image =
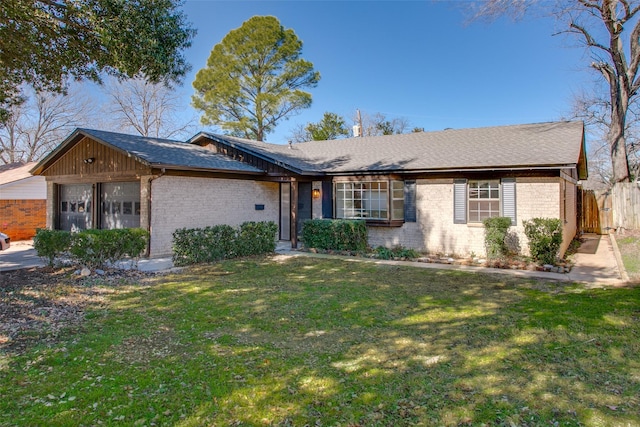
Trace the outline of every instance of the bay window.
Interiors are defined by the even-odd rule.
[[[363,181],[341,182],[335,183],[335,218],[348,219],[361,219],[381,221],[404,220],[405,198],[404,182],[395,180],[378,180],[374,181]]]

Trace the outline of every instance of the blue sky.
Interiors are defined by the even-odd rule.
[[[400,1],[223,1],[187,0],[183,8],[198,33],[186,55],[193,68],[185,78],[183,91],[187,100],[193,94],[192,83],[196,72],[205,66],[211,50],[230,30],[240,27],[244,21],[255,15],[271,15],[277,17],[285,28],[291,28],[303,42],[302,56],[313,63],[323,77],[317,87],[309,90],[313,96],[313,107],[280,123],[275,132],[268,135],[267,141],[285,144],[294,125],[319,121],[326,110],[346,117],[349,127],[357,109],[370,114],[381,112],[389,118],[405,117],[413,126],[431,130],[530,123],[558,120],[569,115],[574,94],[590,86],[594,77],[588,70],[589,58],[573,39],[554,35],[557,23],[550,19],[534,19],[516,22],[504,18],[493,23],[469,22],[460,2]]]

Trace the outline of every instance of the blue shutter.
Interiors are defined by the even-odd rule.
[[[330,181],[322,181],[322,218],[333,218],[333,196],[332,192],[333,188],[333,183]]]
[[[454,223],[459,224],[467,224],[467,179],[454,179],[453,199],[454,209]]]
[[[511,223],[514,227],[516,224],[516,182],[515,178],[504,178],[501,180],[502,186],[502,192],[501,196],[502,208],[502,216],[511,218]]]
[[[404,222],[417,222],[416,203],[416,180],[411,180],[409,181],[404,181]]]

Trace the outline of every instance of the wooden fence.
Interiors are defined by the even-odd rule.
[[[618,183],[612,188],[611,193],[613,220],[613,228],[640,229],[640,188],[637,183]]]
[[[613,230],[624,229],[640,229],[640,189],[636,183],[618,183],[611,190],[605,191],[580,190],[578,195],[579,231],[583,233],[592,233],[605,234]]]

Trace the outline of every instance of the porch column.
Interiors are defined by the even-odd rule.
[[[140,176],[140,228],[147,230],[150,233],[145,256],[150,256],[151,236],[151,188],[153,176]]]
[[[290,230],[291,244],[292,248],[297,248],[298,241],[297,230],[298,206],[298,182],[294,179],[292,179],[291,184],[291,213]]]
[[[46,212],[46,228],[50,230],[56,229],[58,225],[57,223],[58,195],[58,186],[54,182],[47,180],[46,183],[47,189]]]

